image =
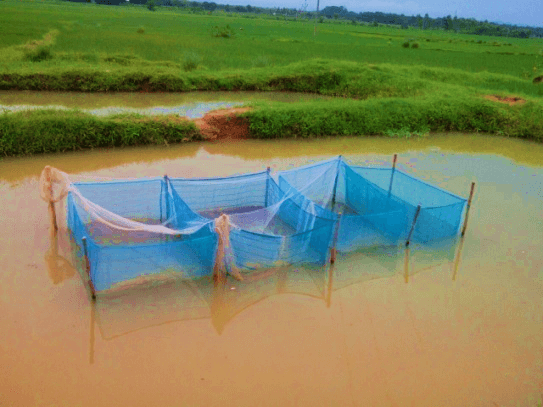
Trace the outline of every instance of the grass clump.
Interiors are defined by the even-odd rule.
[[[124,115],[113,117],[101,118],[75,111],[55,110],[42,110],[12,113],[3,113],[0,117],[0,156],[15,156],[46,153],[53,153],[91,148],[132,146],[150,144],[166,144],[199,139],[199,133],[194,124],[177,116],[167,117],[144,117],[132,115]]]
[[[418,42],[414,42],[411,44],[411,48],[419,48],[419,46],[420,46]]]
[[[43,36],[42,40],[33,40],[28,42],[22,46],[22,51],[25,59],[34,62],[39,62],[53,57],[51,49],[54,44],[59,33],[59,30],[52,30]]]
[[[543,141],[543,107],[533,103],[527,103],[519,108],[470,98],[459,97],[455,99],[434,97],[425,100],[385,99],[373,99],[365,101],[326,101],[326,103],[312,102],[287,106],[262,106],[258,109],[244,114],[249,119],[251,132],[255,138],[311,138],[323,136],[376,135],[395,137],[409,137],[426,135],[429,131],[436,132],[455,131],[482,132]]]
[[[137,33],[140,34],[144,34],[145,32],[145,31],[144,27],[141,27],[141,26],[137,29]]]
[[[408,41],[406,41],[401,44],[403,48],[409,48],[410,44],[410,42]]]
[[[270,59],[266,56],[259,56],[252,61],[252,66],[255,68],[262,68],[266,67],[270,65]]]
[[[191,52],[186,54],[185,55],[182,62],[182,64],[183,70],[186,72],[190,72],[196,70],[199,66],[201,62],[201,58],[197,53]]]
[[[222,27],[218,26],[218,25],[213,27],[211,31],[211,35],[214,37],[221,38],[230,38],[234,37],[235,33],[233,29],[228,24]]]

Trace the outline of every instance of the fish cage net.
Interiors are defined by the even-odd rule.
[[[340,215],[339,228],[336,240],[337,250],[346,252],[374,246],[393,246],[405,241],[411,236],[411,240],[419,242],[428,242],[456,235],[459,231],[462,214],[467,200],[414,178],[398,170],[390,168],[372,168],[348,165],[342,158],[338,157],[327,161],[278,173],[279,185],[282,189],[294,189],[323,209]],[[421,210],[416,217],[418,205]]]
[[[349,165],[340,156],[326,161],[278,173],[273,178],[269,171],[221,178],[161,178],[99,182],[69,182],[68,175],[49,167],[44,170],[40,184],[40,191],[44,200],[55,203],[67,196],[67,226],[86,261],[90,279],[97,291],[106,290],[130,280],[160,273],[171,273],[189,278],[196,278],[226,272],[239,279],[257,269],[303,264],[320,266],[328,262],[332,247],[343,253],[362,248],[396,246],[411,236],[414,241],[423,243],[457,235],[466,200],[394,169],[369,168]],[[63,185],[56,193],[52,185],[56,183]]]

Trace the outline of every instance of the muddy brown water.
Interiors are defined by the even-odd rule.
[[[410,140],[340,138],[314,141],[247,141],[94,151],[0,160],[0,343],[0,406],[177,406],[537,406],[543,394],[543,145],[507,139],[462,134]],[[52,165],[69,173],[76,179],[160,176],[223,176],[271,168],[280,170],[341,154],[355,164],[390,165],[392,153],[399,153],[398,168],[465,197],[473,180],[477,185],[465,239],[450,246],[431,249],[413,247],[405,269],[405,253],[358,253],[341,256],[333,270],[265,270],[246,283],[230,281],[221,293],[205,282],[166,281],[160,284],[135,286],[91,302],[81,274],[72,263],[64,229],[59,232],[57,242],[51,239],[47,205],[39,198],[37,177],[44,165]]]
[[[133,113],[145,115],[168,115],[175,114],[192,118],[201,117],[211,110],[230,108],[253,102],[281,102],[285,103],[315,100],[329,100],[329,97],[314,94],[289,92],[207,92],[167,93],[129,93],[125,92],[109,93],[55,92],[14,91],[0,91],[0,112],[4,111],[11,112],[48,108],[55,109],[76,109],[99,116],[105,116],[126,113]]]

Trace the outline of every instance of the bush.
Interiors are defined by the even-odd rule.
[[[35,62],[42,61],[54,57],[51,49],[55,42],[56,38],[58,34],[58,30],[52,30],[43,36],[42,40],[33,40],[28,42],[22,46],[23,55],[25,60],[29,60]]]
[[[39,44],[41,45],[30,46],[26,46],[23,48],[24,58],[33,62],[39,62],[53,57],[51,50],[51,45]]]
[[[419,44],[418,42],[414,42],[411,44],[411,48],[419,48]]]
[[[230,38],[234,36],[234,30],[228,25],[227,25],[223,27],[215,26],[212,29],[212,36],[215,37]]]
[[[155,0],[148,0],[146,4],[147,8],[151,11],[155,11],[156,9],[156,4]]]
[[[409,41],[404,41],[406,42],[402,43],[402,47],[407,48],[409,48],[410,44]]]

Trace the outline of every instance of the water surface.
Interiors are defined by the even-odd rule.
[[[253,406],[258,405],[437,406],[536,406],[543,392],[543,186],[543,145],[487,136],[445,135],[433,138],[409,140],[344,138],[309,141],[248,141],[102,150],[27,158],[11,158],[0,161],[0,224],[2,228],[0,266],[0,366],[0,405],[92,406],[103,405],[190,405]],[[44,165],[52,165],[70,173],[74,179],[160,176],[224,176],[271,168],[277,171],[342,154],[356,164],[390,166],[393,153],[399,153],[398,168],[466,197],[472,180],[477,184],[465,240],[434,248],[412,247],[406,262],[404,250],[385,250],[340,256],[334,268],[318,270],[295,268],[262,271],[247,282],[230,281],[222,292],[205,281],[188,282],[171,280],[145,287],[136,286],[102,297],[93,305],[79,271],[71,264],[69,243],[63,230],[52,240],[46,204],[39,197],[36,179]]]
[[[314,100],[328,100],[330,97],[305,93],[283,92],[216,92],[156,93],[130,93],[126,92],[98,93],[68,92],[4,91],[0,91],[0,111],[13,112],[48,108],[53,109],[75,109],[99,116],[104,116],[127,113],[132,113],[146,115],[169,115],[173,114],[193,118],[197,118],[212,110],[231,108],[253,102],[280,102],[287,103]]]

